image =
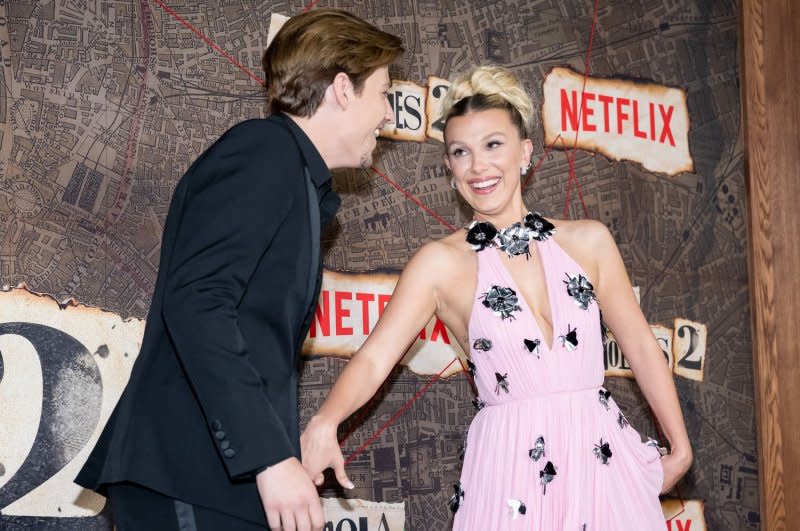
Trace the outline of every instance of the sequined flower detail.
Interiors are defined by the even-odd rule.
[[[509,499],[508,504],[511,509],[512,515],[512,519],[516,519],[521,515],[525,515],[527,510],[525,505],[522,501],[514,499]]]
[[[533,447],[529,451],[529,457],[534,461],[538,461],[541,457],[546,456],[545,451],[545,444],[544,437],[540,435],[536,440]]]
[[[509,384],[507,378],[507,373],[502,375],[497,372],[495,373],[497,384],[495,390],[495,394],[499,395],[501,388],[505,393],[509,393]]]
[[[629,423],[626,418],[621,411],[620,413],[619,411],[617,422],[621,429],[623,429],[628,426],[629,426]]]
[[[556,474],[556,469],[552,462],[548,461],[543,469],[539,473],[541,483],[543,487],[543,494],[546,494],[546,490],[547,484],[551,482],[555,478]]]
[[[491,245],[498,232],[494,225],[488,222],[473,221],[469,226],[467,230],[466,241],[471,245],[473,250],[480,251]]]
[[[567,334],[559,336],[559,340],[564,348],[565,348],[569,351],[573,351],[578,347],[577,329],[573,329],[569,324]]]
[[[497,238],[499,243],[499,247],[510,257],[521,255],[529,256],[530,235],[530,231],[520,223],[516,223],[499,231]]]
[[[494,285],[483,295],[484,299],[482,303],[484,306],[492,310],[494,314],[504,319],[514,319],[513,314],[514,311],[521,311],[519,304],[519,300],[515,291],[511,288]]]
[[[601,463],[601,464],[608,465],[609,460],[612,456],[612,452],[610,446],[608,442],[603,442],[602,437],[599,444],[595,444],[593,452],[594,454]]]
[[[471,360],[467,359],[467,365],[468,371],[472,379],[474,379],[476,374],[476,367],[474,363]]]
[[[473,399],[472,403],[476,410],[477,411],[479,411],[484,408],[486,404],[485,403],[481,398],[477,397],[478,398]]]
[[[661,456],[667,455],[669,452],[666,447],[660,445],[658,441],[649,437],[646,443],[646,446],[655,447]]]
[[[491,340],[484,338],[479,338],[474,341],[473,345],[473,349],[479,351],[484,351],[484,352],[488,351],[492,348],[493,344]]]
[[[449,500],[449,505],[451,512],[455,513],[463,503],[465,494],[460,483],[453,485],[454,493]]]
[[[541,342],[539,338],[531,340],[527,338],[523,340],[524,346],[529,352],[533,354],[538,358],[540,357],[540,346]]]
[[[524,219],[524,224],[530,231],[530,238],[539,241],[543,241],[552,236],[555,231],[555,226],[550,222],[544,218],[537,212],[529,212]]]
[[[566,274],[567,278],[564,282],[566,284],[568,293],[579,307],[584,310],[588,309],[589,304],[595,299],[595,295],[593,286],[587,278],[580,274],[575,277]]]
[[[598,400],[608,411],[609,407],[609,403],[608,401],[611,396],[611,392],[605,389],[601,388],[598,392]]]

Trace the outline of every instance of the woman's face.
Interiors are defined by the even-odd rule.
[[[533,145],[529,139],[520,139],[519,131],[512,121],[509,112],[504,109],[489,109],[449,118],[446,124],[445,135],[445,163],[454,177],[458,191],[476,212],[489,217],[503,215],[510,208],[522,209],[520,170],[529,164]],[[513,212],[515,217],[520,212]]]

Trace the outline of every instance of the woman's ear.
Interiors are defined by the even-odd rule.
[[[523,165],[528,168],[530,168],[532,161],[532,154],[533,148],[532,141],[526,138],[522,141],[523,157]]]

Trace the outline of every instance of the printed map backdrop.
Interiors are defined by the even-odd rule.
[[[191,162],[227,128],[242,119],[265,115],[262,86],[212,50],[153,1],[68,0],[39,2],[16,0],[0,4],[0,286],[26,283],[30,290],[104,309],[126,318],[145,318],[157,271],[161,231],[173,186]],[[650,173],[634,162],[612,163],[602,156],[578,151],[574,166],[590,216],[607,224],[615,235],[649,321],[670,326],[676,316],[705,324],[709,332],[704,381],[675,378],[695,450],[695,465],[679,486],[683,498],[703,500],[710,530],[759,529],[758,479],[752,389],[744,214],[744,185],[739,106],[735,0],[600,0],[590,65],[593,77],[623,76],[686,89],[691,125],[688,140],[696,171],[672,177]],[[470,1],[437,0],[333,1],[318,4],[347,9],[402,37],[409,51],[392,72],[393,78],[425,85],[428,75],[445,78],[476,63],[495,62],[512,68],[529,87],[538,109],[542,102],[542,81],[554,65],[584,72],[592,20],[592,0]],[[474,411],[468,381],[460,374],[438,382],[349,467],[357,486],[354,497],[382,502],[406,502],[406,529],[447,529],[451,516],[446,504],[461,467],[457,452]],[[326,268],[336,271],[400,270],[416,248],[450,231],[368,170],[336,173],[336,187],[344,199],[337,222],[324,237]],[[304,10],[305,2],[166,0],[166,4],[257,74],[272,12],[293,16]],[[376,165],[454,226],[465,225],[470,214],[447,185],[439,142],[429,139],[423,143],[381,140]],[[372,413],[347,441],[347,456],[430,380],[401,367],[380,392]],[[549,151],[526,194],[527,204],[548,216],[563,217],[569,167],[563,151]],[[301,392],[302,419],[315,412],[344,360],[314,357],[304,365]],[[93,518],[0,516],[2,529],[111,529],[105,512]],[[634,426],[647,435],[656,434],[649,414],[633,380],[609,377],[607,384]],[[0,498],[7,506],[11,471],[2,462],[10,444],[0,438]],[[0,351],[0,390],[20,385]],[[15,416],[0,410],[0,433],[13,433]],[[572,189],[568,216],[583,217],[583,208]],[[545,152],[541,128],[534,132],[536,161]]]

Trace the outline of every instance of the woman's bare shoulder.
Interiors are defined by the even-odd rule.
[[[607,245],[611,242],[613,242],[613,238],[608,228],[602,223],[596,220],[586,219],[584,220],[550,220],[556,228],[555,237],[559,244],[568,248],[572,248],[579,247],[588,251],[594,250]]]
[[[409,264],[416,268],[426,268],[430,273],[451,271],[456,268],[461,264],[464,258],[468,257],[471,250],[465,239],[465,232],[461,229],[452,234],[440,239],[429,242],[422,246],[413,256]]]

